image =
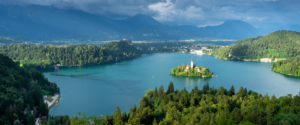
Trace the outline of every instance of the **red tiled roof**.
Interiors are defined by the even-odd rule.
[[[189,67],[188,63],[186,66],[187,67]]]
[[[41,120],[42,119],[43,120],[47,120],[47,116],[42,116]]]

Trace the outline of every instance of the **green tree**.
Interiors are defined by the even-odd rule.
[[[35,125],[35,123],[36,119],[35,119],[34,115],[32,115],[30,114],[27,119],[28,119],[28,125]]]
[[[230,95],[235,95],[235,90],[233,84],[230,89]]]
[[[21,125],[20,121],[19,120],[15,120],[14,123],[14,125]]]
[[[172,80],[169,84],[168,89],[168,93],[173,93],[174,91],[174,86]]]

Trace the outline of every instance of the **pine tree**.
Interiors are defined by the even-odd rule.
[[[168,93],[173,93],[174,91],[174,86],[172,80],[169,84],[168,89]]]
[[[158,95],[157,87],[156,86],[153,94],[153,99],[155,100]]]
[[[238,93],[241,97],[244,97],[245,95],[245,91],[243,87],[241,86]]]
[[[13,125],[20,125],[20,121],[19,120],[15,120]]]
[[[35,118],[31,113],[28,117],[28,125],[35,125],[36,118],[35,120]]]
[[[161,99],[164,95],[164,89],[162,84],[159,88],[159,92],[158,93]]]
[[[194,91],[198,90],[198,86],[196,84],[193,90]]]
[[[229,96],[235,95],[235,90],[233,84],[230,89],[230,93],[231,95]]]

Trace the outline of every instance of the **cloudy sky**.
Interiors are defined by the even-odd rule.
[[[260,28],[264,28],[264,26],[277,25],[300,25],[300,0],[1,0],[0,4],[9,4],[24,5],[31,4],[49,6],[53,6],[64,9],[76,9],[91,13],[104,15],[111,18],[118,19],[123,19],[138,14],[142,14],[150,16],[161,22],[166,24],[187,25],[194,25],[199,27],[219,25],[220,24],[227,20],[242,20]]]

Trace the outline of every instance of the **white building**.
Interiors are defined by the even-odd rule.
[[[260,62],[272,62],[271,58],[262,58],[261,57]]]
[[[207,50],[207,47],[202,47],[202,50]]]
[[[196,54],[202,55],[203,53],[203,51],[201,50],[196,50],[189,53]]]
[[[195,70],[196,68],[198,72],[202,72],[201,71],[199,67],[195,67]]]
[[[151,47],[147,50],[154,50],[155,47]]]
[[[189,69],[189,65],[187,63],[186,68],[185,72],[186,71]]]

